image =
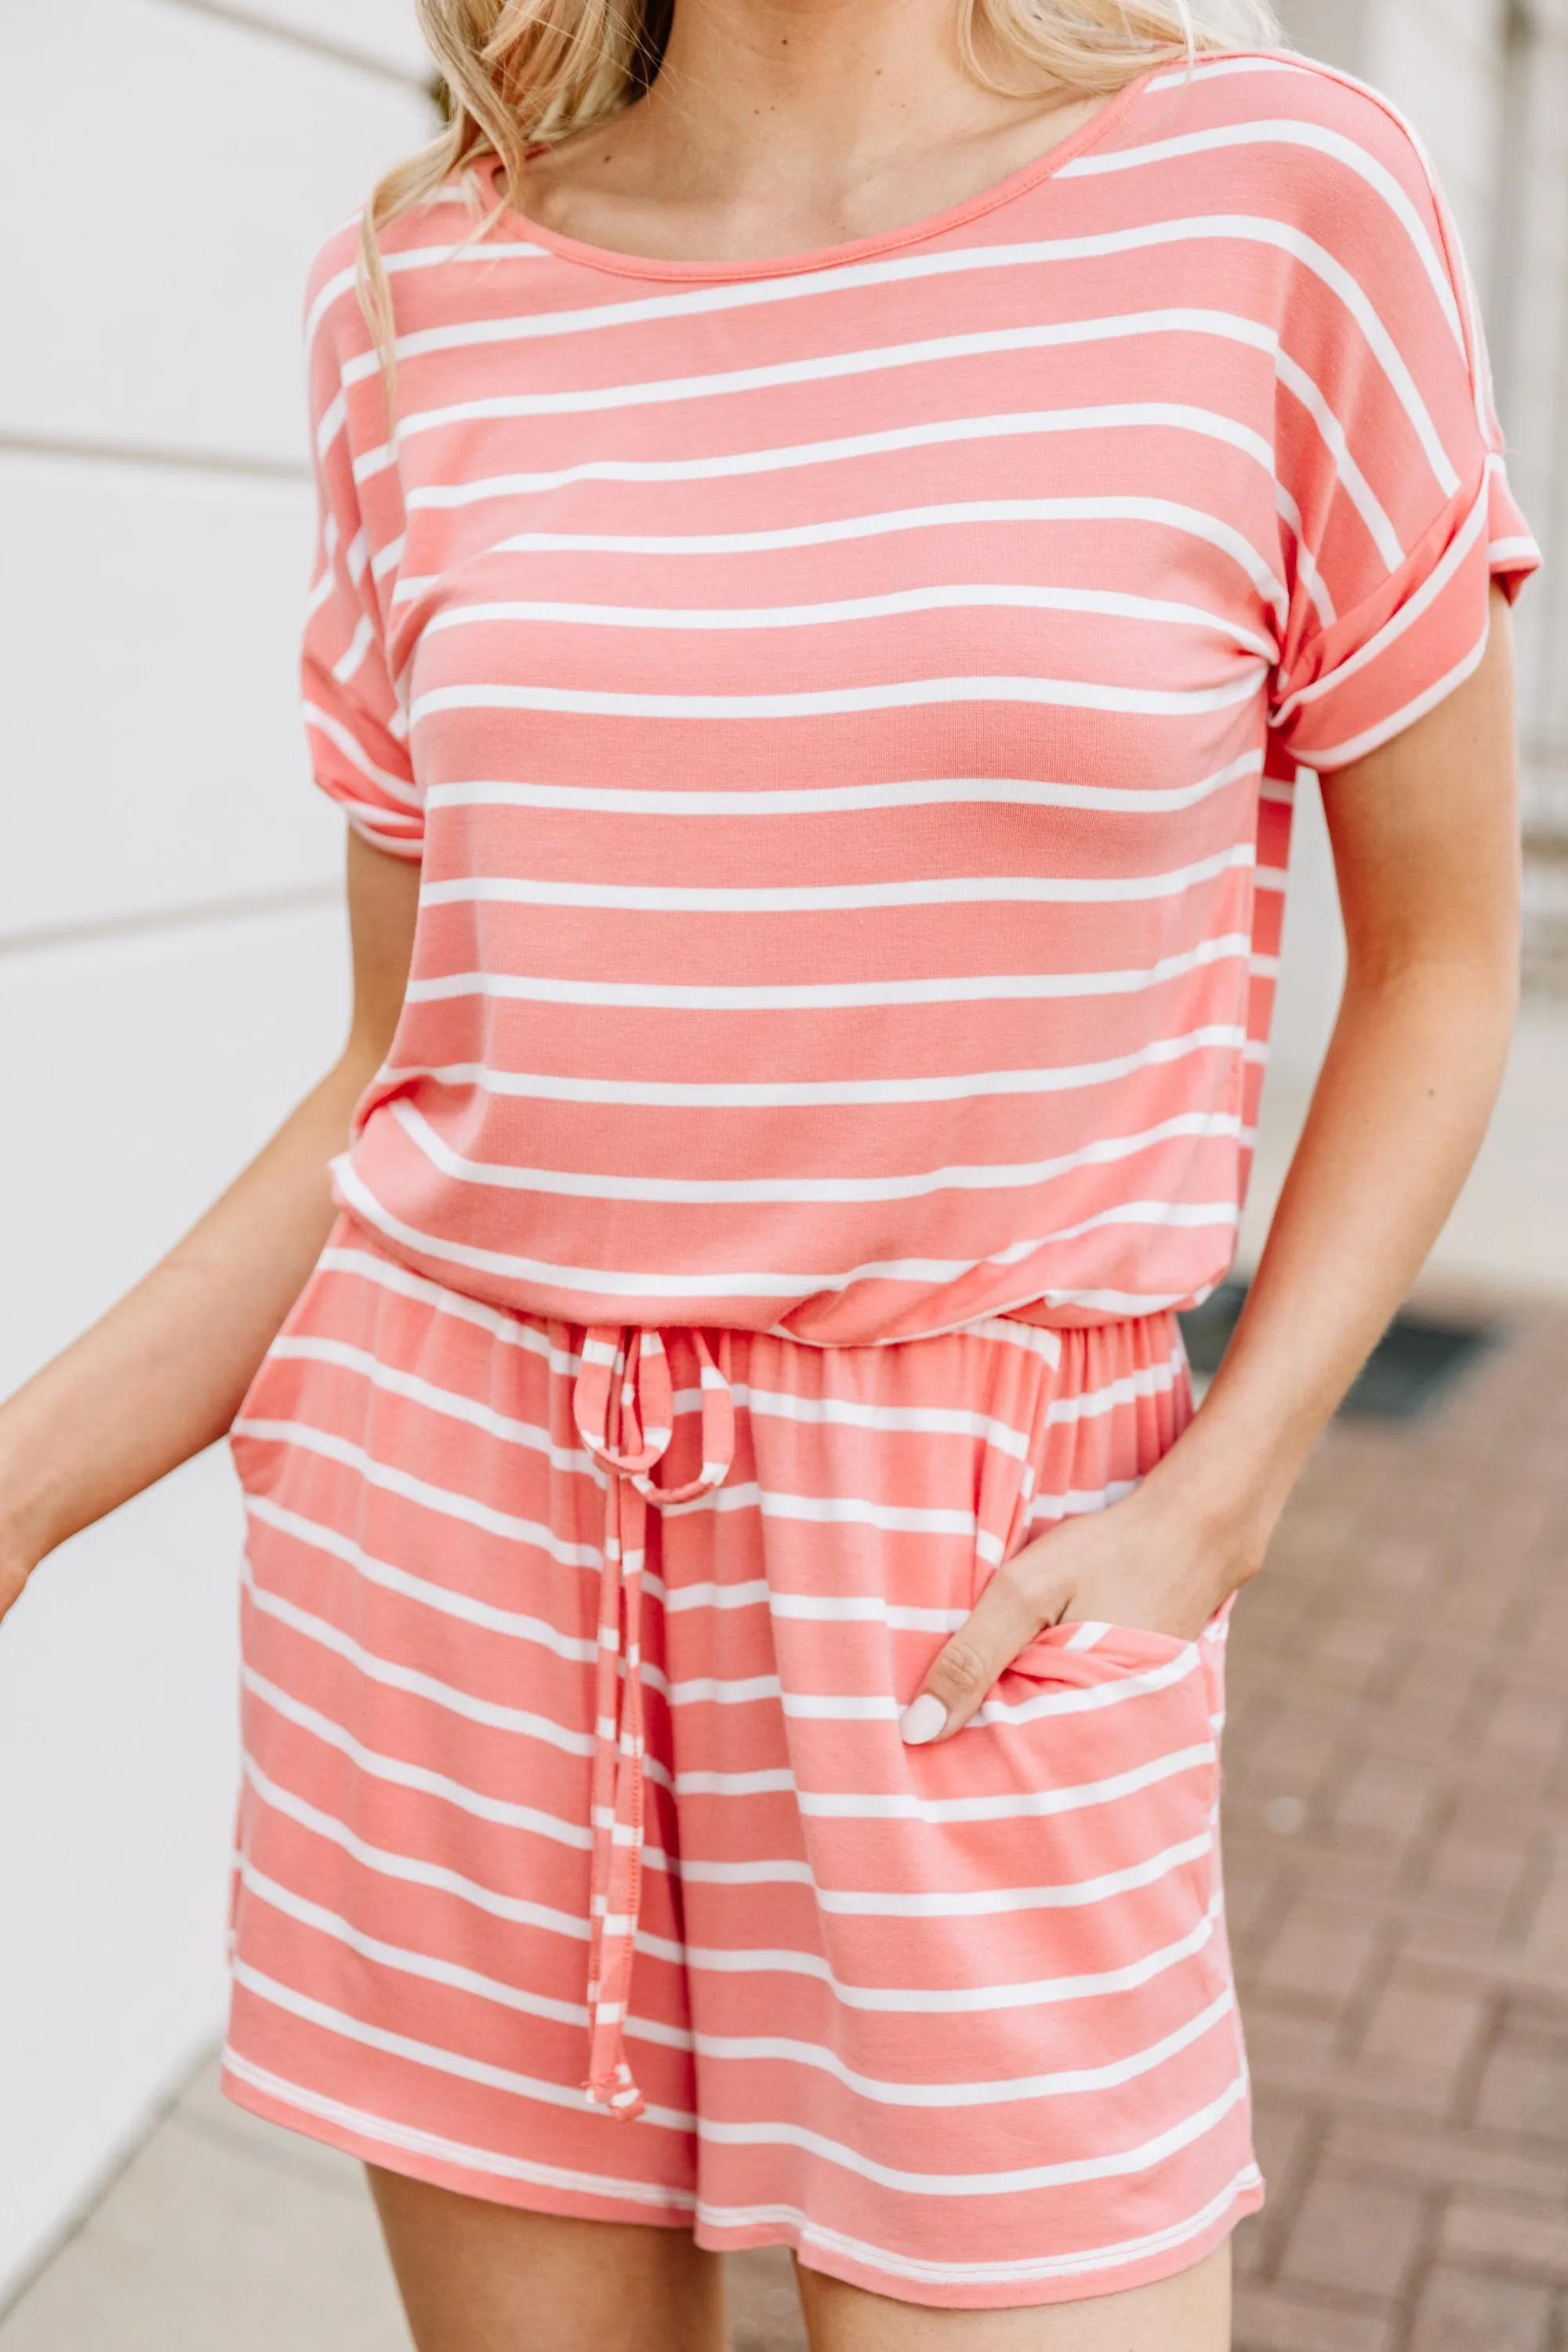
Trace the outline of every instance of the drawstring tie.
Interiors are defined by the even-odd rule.
[[[623,2120],[636,2119],[645,2104],[626,2060],[625,2030],[639,1912],[645,1825],[645,1732],[640,1642],[641,1590],[649,1502],[663,1507],[693,1500],[721,1486],[733,1456],[734,1416],[730,1390],[700,1330],[691,1331],[700,1368],[702,1464],[699,1475],[678,1487],[657,1486],[651,1475],[670,1444],[674,1416],[671,1375],[664,1339],[656,1328],[594,1327],[586,1334],[573,1399],[578,1436],[607,1477],[595,1665],[595,1717],[591,1798],[592,1844],[587,2097]]]

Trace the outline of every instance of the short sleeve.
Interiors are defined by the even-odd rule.
[[[301,656],[303,712],[315,781],[342,806],[353,828],[381,849],[412,859],[421,856],[424,826],[421,793],[416,781],[386,643],[384,617],[378,600],[377,553],[385,534],[372,530],[361,509],[337,326],[345,308],[360,317],[353,283],[353,238],[344,235],[326,249],[313,276],[308,317],[310,405],[318,518],[316,562],[307,606]],[[358,391],[380,398],[374,380]],[[356,347],[369,341],[363,331],[355,331]]]
[[[1279,357],[1278,455],[1290,610],[1269,715],[1286,756],[1321,772],[1347,765],[1387,742],[1434,708],[1479,666],[1487,642],[1492,580],[1512,596],[1541,558],[1509,488],[1479,312],[1456,231],[1425,157],[1409,131],[1374,95],[1342,84],[1339,138],[1356,148],[1354,200],[1304,209],[1292,246]]]

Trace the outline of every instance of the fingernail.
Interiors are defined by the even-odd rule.
[[[900,1736],[905,1745],[917,1746],[930,1743],[942,1733],[947,1722],[947,1711],[933,1693],[924,1692],[920,1695],[904,1712],[900,1724]]]

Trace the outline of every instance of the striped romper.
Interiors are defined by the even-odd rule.
[[[1194,1643],[1120,1625],[1067,1622],[1030,1644],[951,1744],[904,1748],[898,1715],[999,1563],[1066,1517],[1114,1504],[1176,1441],[1192,1408],[1175,1318],[1229,1264],[1263,1076],[1296,772],[1349,764],[1426,712],[1479,662],[1492,575],[1512,587],[1535,559],[1504,479],[1473,299],[1447,216],[1412,136],[1374,95],[1293,57],[1245,53],[1144,76],[1046,158],[945,215],[822,254],[723,266],[631,258],[499,215],[484,165],[387,231],[398,340],[395,431],[353,286],[353,228],[322,255],[307,320],[321,530],[304,660],[315,774],[368,840],[423,864],[413,971],[395,1041],[335,1167],[337,1228],[244,1402],[233,1440],[249,1512],[229,2093],[257,2112],[450,2189],[557,2214],[689,2228],[718,2250],[783,2242],[819,2270],[917,2305],[985,2307],[1062,2302],[1152,2281],[1195,2262],[1260,2201],[1215,1851],[1225,1614]]]

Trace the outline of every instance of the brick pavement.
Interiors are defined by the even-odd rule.
[[[1234,1943],[1256,2078],[1258,2144],[1271,2194],[1265,2212],[1238,2231],[1236,2352],[1568,2352],[1568,1313],[1523,1304],[1509,1310],[1510,1338],[1418,1423],[1339,1422],[1321,1443],[1293,1500],[1264,1574],[1242,1599],[1233,1637],[1225,1832]],[[802,2345],[784,2263],[775,2254],[735,2265],[736,2352],[795,2352]]]
[[[1271,2192],[1268,2210],[1238,2233],[1237,2352],[1568,2352],[1568,1316],[1521,1306],[1509,1341],[1417,1423],[1339,1423],[1317,1450],[1261,1577],[1239,1604],[1233,1654],[1225,1832],[1234,1941],[1256,2081],[1259,2146]]]

